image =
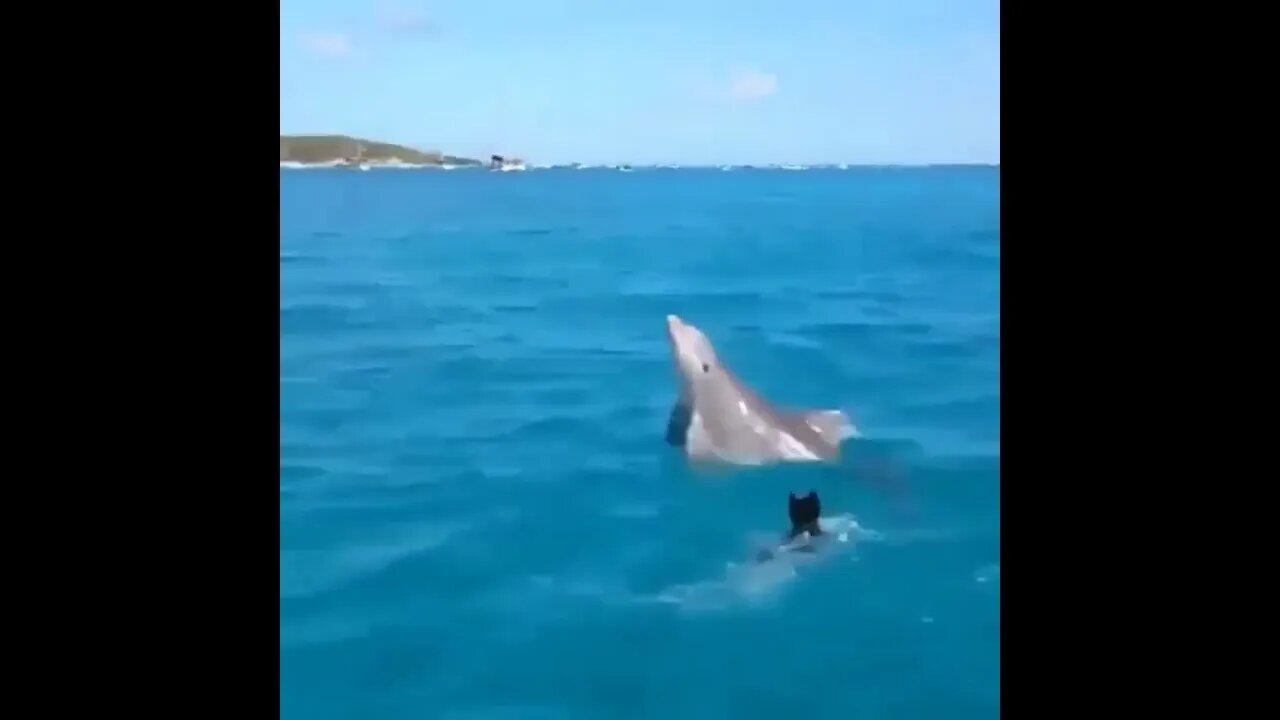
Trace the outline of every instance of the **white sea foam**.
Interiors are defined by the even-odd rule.
[[[700,611],[721,609],[743,602],[750,604],[771,601],[780,589],[799,577],[804,566],[822,561],[867,540],[878,540],[882,537],[878,532],[861,526],[851,514],[819,518],[819,526],[828,537],[827,541],[811,544],[812,552],[799,551],[799,547],[809,545],[808,535],[780,546],[774,541],[765,541],[760,534],[755,534],[756,557],[740,562],[726,562],[723,575],[698,582],[677,584],[663,590],[647,601],[677,606],[683,611]]]

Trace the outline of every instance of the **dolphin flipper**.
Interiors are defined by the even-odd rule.
[[[668,444],[678,447],[686,446],[688,432],[692,417],[692,410],[690,406],[681,401],[677,401],[673,407],[669,416],[665,437]]]

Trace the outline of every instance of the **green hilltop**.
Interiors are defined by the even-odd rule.
[[[280,135],[280,161],[313,164],[347,161],[352,162],[364,161],[374,163],[398,160],[405,163],[439,165],[480,165],[478,160],[447,155],[437,151],[422,151],[399,145],[340,135]]]

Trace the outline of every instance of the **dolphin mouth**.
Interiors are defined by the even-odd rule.
[[[686,326],[678,316],[669,313],[666,317],[667,333],[672,359],[675,362],[677,373],[683,379],[685,373],[681,365],[681,358],[684,353],[684,347],[687,340]]]
[[[667,334],[673,345],[678,345],[677,334],[677,330],[683,326],[683,323],[679,317],[675,315],[669,314],[666,317]]]
[[[666,321],[667,334],[674,368],[678,383],[679,402],[687,408],[691,397],[691,391],[689,387],[689,379],[681,362],[682,354],[682,342],[686,326],[679,317],[673,314],[666,314]]]

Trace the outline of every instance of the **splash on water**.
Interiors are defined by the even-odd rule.
[[[795,539],[778,544],[776,537],[770,540],[762,533],[752,533],[750,545],[755,548],[745,560],[726,562],[721,576],[697,582],[673,585],[651,599],[659,603],[675,605],[686,611],[701,611],[723,609],[740,603],[757,604],[775,599],[782,588],[801,577],[806,566],[823,562],[854,549],[860,542],[881,540],[883,536],[877,531],[862,527],[850,513],[818,519],[824,535],[812,540],[806,533]]]

